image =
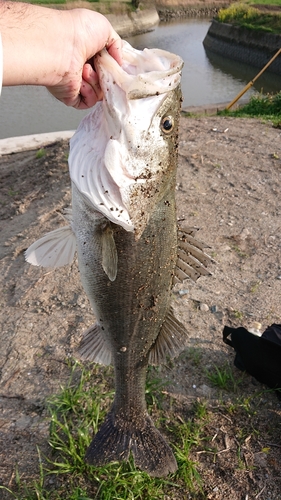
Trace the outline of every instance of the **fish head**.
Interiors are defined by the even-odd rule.
[[[123,60],[122,67],[115,61],[105,49],[95,56],[94,63],[103,93],[103,100],[99,107],[100,127],[98,133],[89,138],[93,148],[100,148],[100,161],[98,167],[104,171],[100,174],[103,184],[95,188],[107,193],[107,199],[98,209],[112,221],[130,231],[134,231],[136,239],[141,236],[149,220],[150,215],[159,200],[163,196],[168,185],[174,177],[177,165],[177,142],[179,117],[181,104],[180,80],[183,61],[179,56],[157,49],[136,50],[124,41],[122,50]]]

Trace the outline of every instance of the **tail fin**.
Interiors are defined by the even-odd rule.
[[[86,456],[86,460],[90,465],[101,466],[113,461],[127,461],[131,450],[134,458],[135,465],[152,476],[157,477],[165,476],[177,470],[177,464],[172,451],[160,433],[155,427],[148,415],[144,417],[142,424],[138,429],[132,429],[132,422],[117,422],[115,416],[114,409],[112,409],[107,416],[105,421],[94,438],[87,451]]]

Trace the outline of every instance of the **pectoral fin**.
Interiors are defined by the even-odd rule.
[[[73,260],[76,248],[76,238],[70,226],[66,226],[48,233],[40,239],[36,241],[26,250],[25,255],[26,261],[33,265],[38,266],[57,268],[71,263]]]
[[[187,340],[187,332],[184,326],[174,315],[172,308],[170,308],[155,343],[152,348],[149,355],[149,363],[152,365],[159,365],[165,363],[167,356],[174,358],[185,348]]]
[[[108,225],[103,231],[101,236],[102,256],[102,266],[110,281],[114,281],[116,279],[118,258],[117,251],[112,229]]]
[[[96,323],[87,329],[84,333],[84,335],[78,350],[79,355],[82,359],[86,361],[90,361],[105,365],[111,364],[112,354],[111,356],[111,351],[107,343],[100,325]]]
[[[180,229],[178,232],[178,257],[175,270],[174,284],[181,282],[188,277],[195,281],[201,276],[212,275],[206,268],[212,262],[214,262],[212,258],[203,251],[205,245],[194,237],[195,230],[190,228],[191,229]]]

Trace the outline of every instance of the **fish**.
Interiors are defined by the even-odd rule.
[[[104,97],[82,121],[70,142],[69,167],[72,189],[72,209],[65,214],[68,225],[53,231],[31,245],[24,256],[29,263],[46,267],[58,267],[72,263],[76,250],[81,280],[97,321],[85,331],[79,351],[84,360],[114,366],[115,394],[112,406],[86,452],[85,460],[91,465],[100,466],[113,461],[127,461],[132,453],[136,467],[155,477],[162,477],[177,471],[177,464],[173,451],[148,414],[145,398],[145,384],[148,365],[158,365],[166,362],[167,357],[176,357],[186,346],[188,334],[184,325],[175,315],[171,303],[172,286],[190,277],[195,280],[200,276],[210,274],[207,268],[211,258],[204,252],[203,244],[196,240],[194,230],[178,228],[175,201],[179,122],[182,98],[180,84],[183,61],[179,56],[160,49],[135,50],[128,42],[122,41],[122,67],[112,58],[105,48],[95,56],[94,63]]]

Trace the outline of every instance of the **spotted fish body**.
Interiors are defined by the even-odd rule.
[[[138,51],[123,42],[123,67],[119,66],[105,50],[96,56],[95,63],[104,97],[81,123],[71,142],[69,165],[72,184],[72,216],[69,227],[53,231],[27,249],[26,259],[33,264],[58,266],[70,263],[77,248],[81,279],[97,320],[85,333],[80,352],[85,359],[115,366],[115,397],[112,407],[86,453],[86,459],[90,464],[99,465],[118,460],[127,460],[131,452],[138,467],[153,476],[164,476],[176,470],[177,464],[171,449],[148,416],[145,399],[145,384],[147,365],[164,363],[167,356],[176,356],[184,347],[187,335],[184,326],[174,317],[170,304],[173,281],[206,273],[204,265],[208,263],[208,258],[191,234],[182,232],[179,238],[177,229],[175,199],[178,135],[181,96],[179,84],[182,62],[179,57],[158,49]]]

